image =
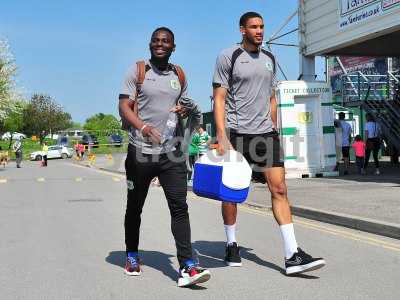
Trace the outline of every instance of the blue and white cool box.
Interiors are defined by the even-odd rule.
[[[252,171],[248,163],[241,153],[231,150],[227,151],[224,155],[217,155],[216,150],[210,150],[195,163],[194,167],[193,190],[195,194],[204,197],[227,202],[241,203],[245,201],[248,195],[251,179]]]

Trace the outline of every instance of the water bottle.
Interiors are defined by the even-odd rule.
[[[169,140],[173,139],[175,135],[175,132],[177,124],[177,114],[174,112],[169,112],[168,120],[167,121],[164,131],[162,135],[161,144],[163,144]]]

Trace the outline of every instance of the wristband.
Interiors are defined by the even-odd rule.
[[[145,124],[141,127],[140,132],[140,133],[143,137],[143,130],[147,127],[149,126],[146,124]]]

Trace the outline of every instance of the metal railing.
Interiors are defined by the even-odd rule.
[[[373,115],[375,119],[381,126],[383,134],[388,143],[400,149],[400,72],[391,72],[381,75],[366,75],[361,72],[353,74],[347,74],[342,76],[342,96],[343,106],[347,106],[357,104],[367,112]]]

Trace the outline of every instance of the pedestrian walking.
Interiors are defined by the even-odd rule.
[[[46,142],[44,142],[42,148],[42,166],[47,167],[48,163],[47,164],[48,158],[48,146]]]
[[[22,158],[23,160],[22,142],[22,138],[17,138],[13,145],[13,151],[15,152],[16,160],[16,164],[17,168],[21,168]]]
[[[211,142],[210,136],[208,134],[201,125],[199,125],[195,134],[195,138],[198,139],[199,143],[198,141],[199,147],[198,145],[199,151],[199,156],[205,155],[207,151],[208,151],[210,142]]]
[[[364,165],[365,151],[366,145],[361,136],[359,135],[358,134],[355,138],[355,140],[352,145],[353,148],[355,153],[357,170],[359,175],[363,175],[364,173]]]
[[[352,129],[351,125],[346,121],[345,120],[345,113],[340,111],[339,116],[339,122],[342,129],[342,137],[341,144],[342,154],[344,165],[344,175],[348,175],[349,173],[350,161],[350,148]]]
[[[254,171],[263,177],[267,183],[271,193],[272,209],[282,235],[285,253],[285,264],[286,274],[300,273],[317,269],[325,265],[325,261],[321,258],[314,258],[298,247],[294,231],[286,187],[284,163],[281,159],[281,153],[279,136],[277,130],[277,104],[275,96],[275,86],[276,63],[274,55],[262,47],[264,32],[264,24],[262,16],[255,12],[247,12],[240,19],[240,30],[242,37],[241,43],[221,52],[217,59],[213,81],[214,113],[218,138],[217,150],[221,155],[231,148],[241,152],[249,163],[256,165]],[[227,241],[225,261],[229,266],[241,266],[240,249],[237,244],[236,235],[237,207],[235,203],[222,202],[222,214]]]
[[[85,145],[84,145],[81,143],[80,142],[78,146],[79,152],[79,154],[80,160],[84,160],[85,152]]]
[[[170,29],[163,27],[156,29],[151,36],[150,45],[151,59],[135,63],[127,73],[119,99],[119,111],[125,125],[129,125],[129,141],[128,152],[125,164],[127,180],[127,203],[125,217],[125,228],[126,260],[125,273],[129,275],[141,275],[140,257],[138,250],[142,208],[144,204],[152,179],[157,176],[167,199],[171,217],[171,229],[175,240],[179,265],[178,286],[182,287],[204,282],[210,278],[210,272],[198,266],[192,256],[191,234],[187,202],[187,174],[185,157],[176,138],[178,132],[183,132],[181,119],[192,112],[182,104],[181,100],[186,98],[187,86],[183,71],[179,66],[169,63],[170,55],[175,51],[174,34]]]
[[[375,174],[378,175],[380,174],[379,165],[379,159],[378,157],[381,146],[381,131],[380,126],[375,120],[371,114],[366,115],[367,122],[365,125],[366,150],[365,157],[364,170],[367,171],[370,156],[372,151],[375,167]]]
[[[194,132],[192,136],[190,145],[189,146],[189,156],[188,163],[189,161],[188,174],[188,182],[191,183],[193,174],[193,170],[195,161],[199,158],[199,146],[200,140],[199,140],[197,132]]]

